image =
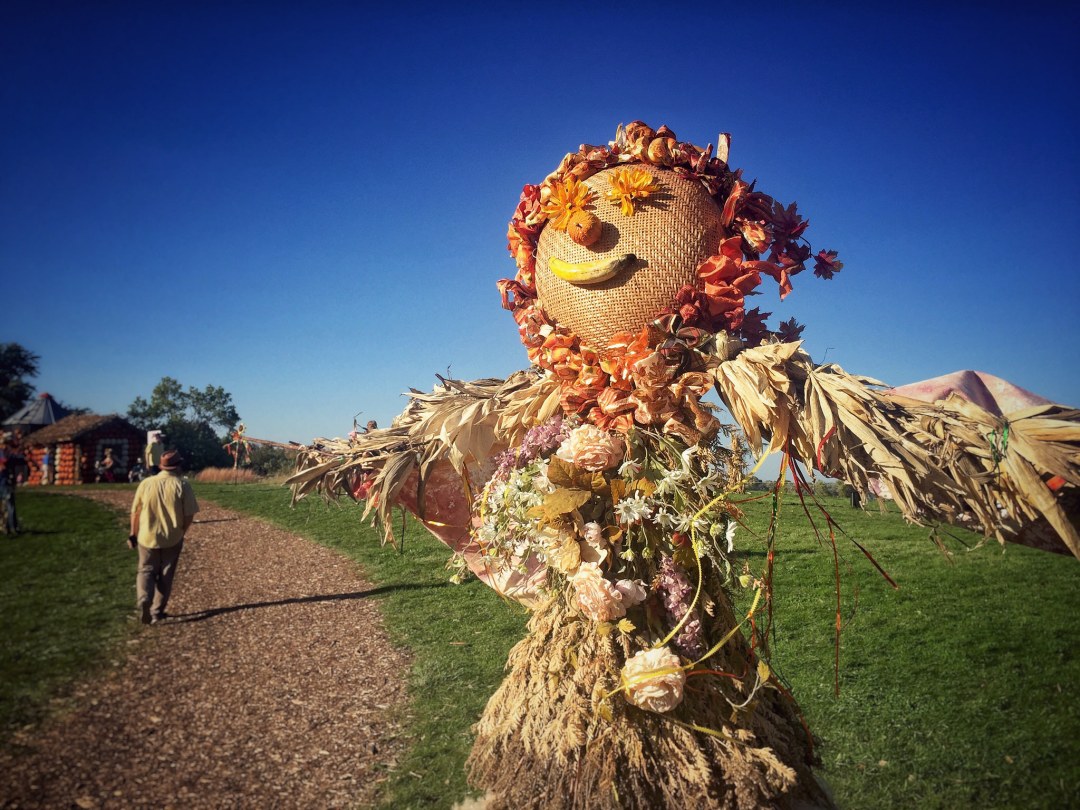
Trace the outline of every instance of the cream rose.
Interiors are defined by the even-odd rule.
[[[622,594],[605,578],[597,563],[583,562],[570,578],[574,591],[574,602],[586,617],[596,622],[609,621],[625,616],[626,610],[622,602]]]
[[[635,706],[658,713],[670,711],[681,703],[686,678],[679,658],[665,647],[640,651],[627,661],[622,670],[622,677],[627,700]]]
[[[556,453],[559,458],[589,471],[603,471],[619,465],[622,461],[626,446],[622,438],[608,433],[591,424],[585,424],[574,429],[562,443]]]

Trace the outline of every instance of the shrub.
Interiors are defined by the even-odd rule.
[[[226,468],[210,467],[202,470],[194,476],[196,481],[204,483],[252,483],[260,480],[260,476],[250,469],[244,468]]]
[[[270,446],[253,444],[250,448],[249,465],[254,472],[261,476],[290,475],[294,470],[297,451]]]

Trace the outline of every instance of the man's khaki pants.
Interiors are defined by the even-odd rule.
[[[136,583],[137,593],[137,609],[141,610],[143,606],[149,604],[151,615],[154,619],[160,618],[165,612],[183,542],[171,547],[150,549],[138,544],[139,558]]]

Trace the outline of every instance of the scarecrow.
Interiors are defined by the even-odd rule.
[[[1079,482],[1080,413],[1045,401],[1004,416],[958,394],[927,403],[925,387],[905,394],[807,357],[794,320],[770,329],[766,314],[746,302],[760,287],[775,284],[782,299],[803,270],[827,280],[843,267],[836,252],[809,248],[804,219],[729,168],[727,135],[715,151],[679,141],[671,130],[633,122],[605,146],[583,146],[538,185],[526,185],[508,231],[517,276],[499,283],[503,304],[513,315],[532,366],[504,380],[443,380],[431,395],[417,392],[391,427],[313,443],[301,452],[292,484],[297,498],[314,491],[366,500],[392,543],[392,507],[406,507],[453,550],[456,565],[532,610],[528,634],[510,653],[506,677],[478,721],[468,769],[473,784],[488,791],[489,807],[601,808],[829,806],[828,796],[813,776],[813,741],[789,692],[768,665],[768,627],[760,615],[770,595],[771,572],[740,568],[735,556],[741,492],[748,478],[738,435],[761,457],[776,452],[802,494],[815,470],[844,480],[863,496],[887,490],[908,518],[919,523],[962,522],[1002,541],[1038,525],[1080,557],[1080,541],[1067,508]],[[742,432],[723,427],[704,396],[715,389]],[[733,593],[744,590],[749,612],[735,611]]]
[[[222,446],[234,460],[234,472],[242,464],[250,465],[251,461],[250,441],[262,442],[258,439],[250,440],[246,435],[246,427],[242,421],[229,433],[229,440]]]

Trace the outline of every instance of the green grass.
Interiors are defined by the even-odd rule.
[[[814,732],[822,737],[823,772],[843,808],[1075,807],[1080,796],[1080,645],[1080,592],[1076,587],[1080,562],[1011,544],[1003,550],[995,541],[969,552],[958,542],[948,542],[950,561],[929,542],[927,529],[905,525],[897,515],[853,510],[840,499],[828,499],[824,504],[850,535],[860,541],[901,587],[894,591],[850,541],[839,537],[843,629],[840,646],[840,695],[834,695],[835,578],[830,545],[820,549],[795,499],[789,496],[782,510],[782,533],[776,544],[774,666],[790,683]],[[750,525],[763,535],[767,518],[764,502],[751,511]],[[749,541],[751,564],[761,568],[764,542]],[[968,543],[978,539],[973,534],[951,532]]]
[[[957,543],[951,563],[927,540],[927,530],[906,525],[896,516],[851,510],[838,498],[826,502],[846,530],[865,544],[902,587],[894,591],[850,542],[841,537],[844,631],[841,644],[840,696],[833,695],[834,574],[831,549],[819,547],[792,497],[787,498],[777,546],[773,664],[793,688],[815,733],[821,738],[822,769],[843,808],[1056,808],[1080,805],[1080,685],[1078,561],[1014,546],[1002,550],[994,543],[968,553]],[[508,649],[524,633],[525,615],[477,583],[447,585],[446,548],[411,524],[401,553],[378,546],[378,535],[360,523],[356,505],[327,506],[315,498],[290,509],[287,490],[270,485],[195,485],[199,497],[267,519],[356,559],[383,593],[379,597],[392,636],[413,651],[407,728],[411,750],[390,778],[385,804],[396,807],[447,807],[467,792],[462,764],[471,744],[469,729],[500,680]],[[0,712],[15,712],[24,723],[36,716],[24,707],[41,701],[92,662],[107,659],[110,644],[123,635],[131,600],[130,564],[114,516],[92,503],[20,491],[21,519],[36,532],[3,543],[0,600],[5,632]],[[764,565],[764,542],[742,533],[739,542],[755,571]],[[750,525],[763,535],[765,503],[750,508]],[[57,598],[72,588],[82,589],[74,600]]]
[[[127,616],[134,612],[134,556],[125,543],[126,533],[112,510],[82,498],[53,495],[25,487],[17,492],[17,512],[24,531],[16,537],[0,536],[0,723],[0,739],[7,740],[17,727],[40,720],[50,703],[75,678],[107,663],[108,653],[131,631]]]

